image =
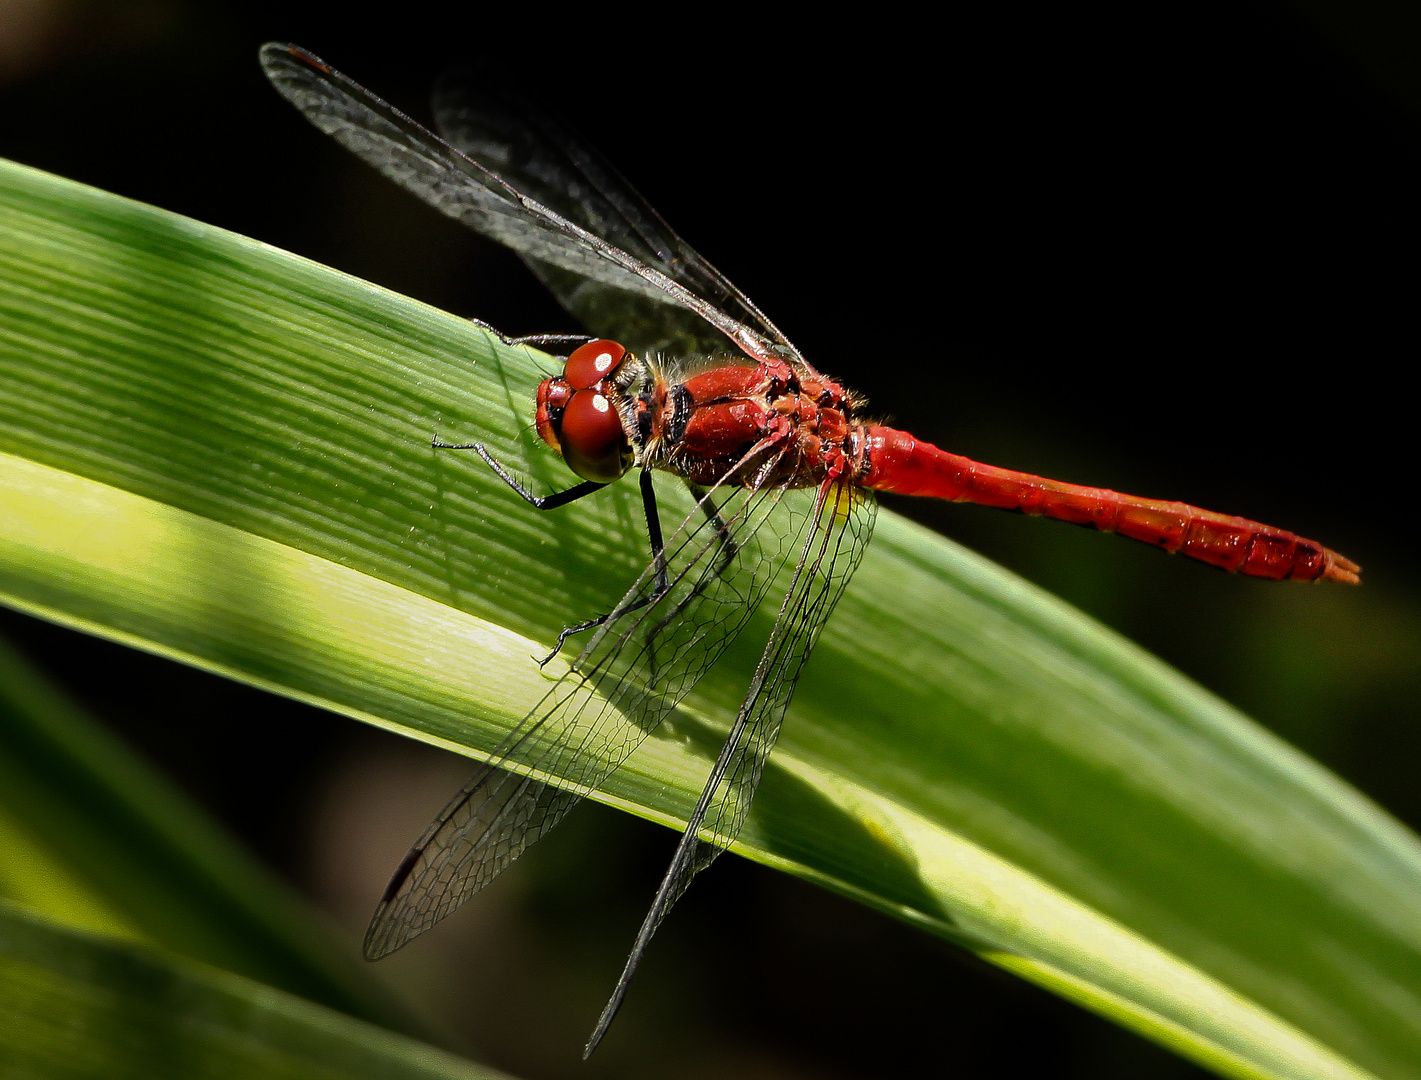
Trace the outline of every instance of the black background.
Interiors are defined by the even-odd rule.
[[[1421,615],[1413,543],[1417,253],[1421,251],[1421,93],[1406,66],[1421,50],[1421,22],[1359,3],[1324,25],[1305,4],[1025,5],[778,15],[766,6],[591,8],[403,4],[371,20],[335,4],[59,3],[31,0],[0,12],[0,154],[270,242],[513,333],[577,329],[514,259],[403,194],[308,126],[262,79],[255,48],[269,38],[299,42],[418,118],[439,70],[495,53],[607,154],[682,234],[758,302],[817,365],[865,393],[881,415],[950,449],[1002,465],[1246,515],[1315,537],[1364,564],[1367,585],[1349,593],[1241,580],[1116,539],[969,507],[891,504],[1062,595],[1195,677],[1325,762],[1413,826],[1421,822],[1416,694],[1421,688]],[[927,1069],[956,1076],[1193,1076],[1199,1070],[1092,1016],[851,904],[733,859],[699,881],[663,931],[612,1035],[589,1067],[577,1053],[671,846],[665,831],[590,807],[521,863],[506,891],[451,920],[439,961],[395,958],[392,977],[442,1014],[467,1052],[525,1077],[870,1077]],[[397,853],[458,781],[463,766],[389,735],[7,612],[0,625],[34,659],[139,746],[355,935]],[[380,819],[396,852],[366,881],[333,868],[328,852]]]

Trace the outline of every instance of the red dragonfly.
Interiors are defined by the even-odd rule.
[[[512,489],[538,510],[563,507],[638,468],[653,557],[649,566],[613,611],[562,631],[554,655],[572,634],[593,631],[574,663],[426,830],[396,871],[366,933],[365,956],[375,960],[409,943],[481,889],[613,772],[677,705],[735,638],[785,567],[789,582],[763,656],[585,1054],[601,1041],[656,927],[693,877],[734,841],[744,821],[801,670],[870,539],[877,490],[995,506],[1116,532],[1233,572],[1274,579],[1358,582],[1359,566],[1321,545],[1280,529],[1194,507],[1070,484],[973,462],[894,429],[864,422],[864,400],[815,370],[755,305],[676,235],[600,155],[526,100],[467,79],[445,79],[433,95],[439,138],[303,49],[274,42],[261,48],[261,63],[276,88],[322,130],[439,210],[514,250],[583,324],[608,338],[558,335],[516,340],[540,344],[577,341],[560,375],[541,382],[535,403],[537,431],[582,481],[554,495],[535,496],[479,444],[449,448],[475,449]],[[651,470],[673,473],[688,483],[698,507],[663,539]],[[681,356],[675,373],[655,356]]]

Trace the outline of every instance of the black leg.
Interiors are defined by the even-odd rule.
[[[450,444],[440,441],[436,435],[431,444],[437,449],[475,450],[504,482],[531,505],[540,510],[553,510],[593,493],[608,485],[599,482],[587,481],[568,489],[545,496],[535,496],[530,492],[489,453],[481,443],[461,444]]]
[[[577,625],[566,627],[560,631],[556,645],[547,655],[541,658],[534,657],[540,668],[544,667],[558,655],[566,639],[573,635],[601,625],[609,619],[610,615],[602,615]]]
[[[730,533],[727,525],[721,516],[718,508],[706,498],[708,493],[704,488],[688,482],[687,486],[714,528],[721,547],[721,559],[713,575],[716,579],[721,576],[733,561],[738,551],[738,547]]]
[[[614,617],[618,618],[630,612],[654,603],[669,590],[669,580],[663,538],[650,470],[642,469],[640,484],[647,527],[656,573],[655,584],[651,593],[610,613],[567,628],[560,632],[557,644],[549,654],[538,662],[541,668],[551,661],[561,649],[567,637],[602,625]]]
[[[580,345],[597,339],[590,335],[582,334],[536,334],[507,339],[505,343],[511,345],[544,345],[575,344]]]
[[[530,492],[490,454],[482,444],[451,444],[443,443],[436,438],[433,443],[436,448],[453,449],[473,449],[486,461],[496,474],[529,504],[540,510],[556,509],[601,489],[605,484],[588,481],[561,492],[546,496],[535,496]],[[534,658],[542,668],[557,655],[567,637],[605,622],[608,616],[602,616],[581,624],[563,629],[553,650],[543,659]]]
[[[656,582],[655,597],[663,594],[669,587],[669,583],[664,545],[650,469],[643,469],[640,479],[640,485],[649,538],[656,570]]]
[[[707,491],[698,485],[687,482],[687,486],[714,530],[720,550],[719,561],[709,576],[695,585],[689,594],[662,616],[647,632],[648,655],[652,682],[656,679],[655,639],[709,583],[721,577],[730,566],[738,551],[738,547],[717,507],[707,497]]]
[[[486,322],[475,317],[470,317],[468,321],[491,334],[507,345],[522,345],[581,344],[595,340],[593,336],[585,334],[538,334],[509,338]]]

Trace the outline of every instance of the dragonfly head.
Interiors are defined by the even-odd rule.
[[[596,340],[577,347],[566,361],[563,376],[545,380],[538,386],[536,420],[539,436],[562,455],[573,472],[584,479],[606,484],[620,478],[631,466],[635,456],[616,403],[622,396],[612,379],[628,354],[622,345],[608,340]]]

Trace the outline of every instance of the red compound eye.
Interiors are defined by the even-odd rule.
[[[545,379],[539,385],[536,396],[536,429],[541,438],[554,449],[562,452],[558,435],[558,419],[575,392],[561,379]]]
[[[576,390],[591,388],[614,371],[626,355],[626,349],[618,343],[610,340],[596,340],[579,346],[569,356],[565,365],[564,378]]]
[[[560,448],[566,462],[573,472],[587,480],[608,484],[621,477],[630,466],[632,457],[630,445],[616,410],[603,394],[584,388],[575,393],[563,412],[559,433]]]

